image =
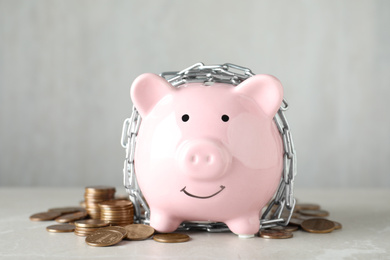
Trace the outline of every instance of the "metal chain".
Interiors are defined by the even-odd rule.
[[[281,106],[274,118],[274,120],[282,138],[284,150],[283,161],[283,170],[281,180],[277,192],[262,215],[261,220],[261,228],[268,228],[276,226],[286,226],[291,218],[296,201],[293,194],[293,189],[294,179],[297,172],[296,153],[289,125],[284,113],[288,108],[288,102],[284,98]],[[136,140],[141,122],[141,118],[134,105],[131,117],[125,120],[123,125],[121,141],[122,146],[126,149],[126,157],[123,170],[124,185],[135,208],[135,214],[134,219],[136,223],[149,223],[150,215],[150,210],[146,202],[138,185],[134,168],[134,156],[136,144]],[[213,84],[214,82],[230,84],[235,86],[239,84],[250,77],[254,76],[250,69],[240,66],[228,63],[221,65],[211,65],[207,66],[202,63],[197,63],[179,72],[164,72],[159,75],[163,77],[175,88],[187,83],[200,82],[207,84]],[[211,232],[223,232],[229,230],[225,224],[218,222],[206,224],[183,222],[180,229],[199,229]],[[145,212],[141,213],[141,205]]]

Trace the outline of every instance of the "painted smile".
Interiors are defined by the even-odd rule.
[[[185,194],[188,196],[200,199],[207,199],[212,197],[215,196],[221,192],[225,189],[225,186],[221,185],[220,188],[220,190],[213,194],[208,196],[197,196],[190,193],[185,190],[186,189],[186,185],[182,190],[179,191],[186,193]]]

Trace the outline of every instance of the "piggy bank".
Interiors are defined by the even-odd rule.
[[[280,181],[283,168],[283,147],[281,137],[273,119],[281,104],[283,97],[282,85],[275,77],[268,75],[256,75],[247,79],[237,86],[223,83],[206,84],[202,83],[187,83],[178,88],[174,87],[163,78],[157,75],[148,73],[140,76],[133,82],[131,89],[131,98],[142,119],[138,135],[134,163],[139,186],[150,208],[150,225],[160,232],[171,232],[177,229],[183,221],[208,221],[225,223],[231,231],[243,237],[251,237],[259,231],[261,210],[270,200],[275,193]]]

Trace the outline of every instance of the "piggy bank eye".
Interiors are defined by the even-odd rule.
[[[187,122],[189,119],[189,115],[188,114],[184,114],[182,117],[182,121],[185,122]]]
[[[222,121],[227,122],[229,120],[229,116],[228,115],[224,115],[221,117]]]

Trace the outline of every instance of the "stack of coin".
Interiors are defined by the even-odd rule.
[[[109,223],[105,221],[97,219],[89,219],[87,220],[83,220],[77,221],[73,224],[75,224],[75,229],[74,233],[79,236],[87,236],[91,234],[95,231],[102,227],[106,227],[109,226]]]
[[[86,210],[92,219],[99,219],[100,217],[100,209],[98,205],[101,202],[110,200],[114,199],[115,193],[115,189],[114,187],[104,186],[90,186],[85,188],[85,194],[84,194]]]
[[[132,202],[128,200],[110,200],[112,201],[108,201],[100,203],[99,205],[101,212],[100,219],[103,220],[108,221],[111,225],[124,226],[128,225],[133,223],[134,219],[134,208]]]

